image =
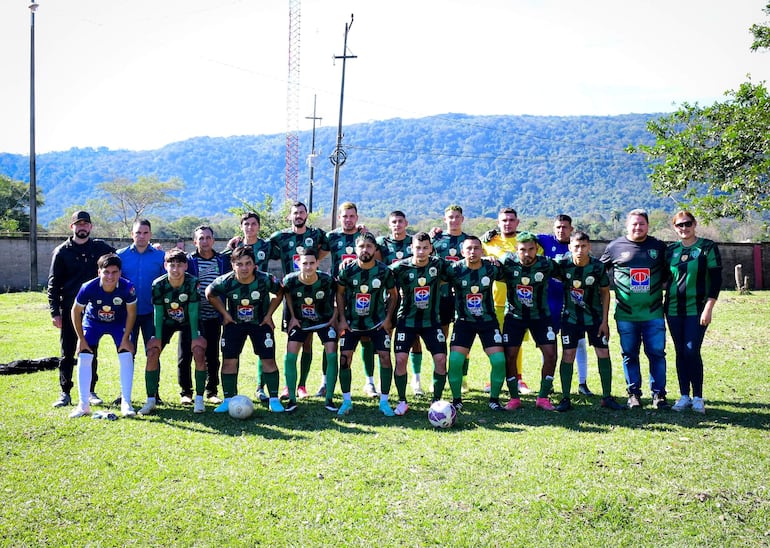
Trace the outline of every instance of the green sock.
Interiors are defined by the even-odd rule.
[[[204,394],[207,376],[207,371],[205,370],[201,371],[195,370],[195,391],[196,395],[202,396]]]
[[[611,397],[612,376],[611,367],[611,358],[598,358],[598,368],[600,376],[602,388],[602,397]]]
[[[351,369],[348,367],[339,371],[339,377],[340,387],[343,394],[349,393],[351,389],[352,373]]]
[[[224,374],[224,372],[221,376],[223,392],[224,398],[231,398],[237,394],[237,373],[230,373]]]
[[[338,373],[337,353],[330,353],[326,354],[326,371],[325,375],[326,381],[326,395],[327,401],[333,397],[337,381]],[[347,371],[350,371],[349,367]]]
[[[464,363],[466,360],[466,356],[462,353],[455,351],[450,351],[448,373],[449,383],[453,398],[461,398],[462,394],[462,386]]]
[[[280,382],[278,369],[272,372],[263,373],[263,379],[268,389],[268,393],[270,397],[278,397],[279,393],[279,382]]]
[[[541,382],[540,389],[538,395],[539,398],[547,398],[550,393],[553,386],[553,377],[548,376],[542,379],[541,378]]]
[[[157,394],[158,390],[160,375],[160,369],[152,371],[145,371],[145,381],[146,389],[148,397],[153,397]]]
[[[406,401],[407,374],[402,375],[396,374],[394,372],[394,380],[397,390],[399,401]]]
[[[435,402],[442,399],[443,392],[446,382],[447,378],[447,374],[439,374],[434,371],[433,376],[433,392],[434,390],[433,398]]]
[[[361,356],[363,363],[366,378],[374,376],[374,350],[373,343],[370,339],[369,341],[361,341]]]
[[[391,386],[393,375],[393,371],[392,367],[386,368],[383,367],[380,360],[380,365],[379,369],[380,373],[380,394],[389,394]]]
[[[490,397],[498,399],[505,379],[505,353],[501,351],[492,354],[489,357],[491,365],[490,380]]]
[[[506,377],[506,382],[511,398],[514,399],[519,398],[518,385],[518,379],[515,375],[511,377]]]
[[[418,353],[412,352],[410,355],[411,366],[413,374],[420,374],[421,372],[422,357],[422,353]]]
[[[563,395],[564,398],[569,398],[571,391],[571,384],[573,376],[574,366],[573,362],[565,362],[563,359],[560,363],[559,368],[561,382]]]
[[[467,357],[466,356],[463,364],[462,373],[463,377],[467,377],[469,369],[469,358]]]
[[[297,354],[286,352],[284,359],[284,376],[289,392],[290,401],[296,401],[297,373]]]
[[[258,357],[257,368],[257,377],[256,381],[257,383],[257,388],[263,388],[265,383],[264,384],[263,375],[263,370],[262,359]]]
[[[300,362],[300,373],[299,386],[306,386],[306,382],[311,368],[312,360],[312,351],[305,352],[303,349]],[[295,382],[296,380],[296,356],[295,358]]]

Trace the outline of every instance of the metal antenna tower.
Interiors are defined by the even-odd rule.
[[[309,192],[309,196],[308,211],[312,213],[313,211],[313,201],[314,179],[314,172],[318,156],[315,146],[316,126],[316,121],[320,122],[323,118],[316,116],[316,97],[314,94],[314,107],[312,116],[307,116],[304,118],[313,120],[311,149],[311,153],[308,158],[308,165],[310,169]]]
[[[289,0],[288,70],[287,83],[287,122],[285,168],[285,193],[287,201],[296,201],[298,194],[299,164],[299,111],[300,75],[300,0]]]

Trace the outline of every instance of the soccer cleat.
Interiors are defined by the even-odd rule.
[[[298,408],[297,402],[293,400],[289,400],[289,401],[284,408],[286,413],[291,413],[295,412]]]
[[[670,406],[665,396],[658,393],[653,394],[653,399],[652,404],[653,408],[658,410],[662,410],[670,408]]]
[[[280,413],[285,412],[285,409],[278,398],[271,398],[269,401],[269,410],[274,413]]]
[[[94,392],[90,392],[89,400],[89,404],[93,406],[99,405],[103,405],[103,400]]]
[[[639,395],[633,393],[629,395],[627,405],[628,408],[631,409],[641,408],[642,407]]]
[[[561,412],[565,412],[570,410],[573,408],[571,404],[570,398],[563,398],[555,408],[556,411]],[[548,398],[543,398],[546,399]]]
[[[181,395],[180,399],[180,403],[183,405],[192,405],[193,403],[193,398],[189,395],[184,394],[186,395]]]
[[[363,390],[364,394],[369,397],[374,398],[379,396],[379,395],[374,384],[372,383],[368,383],[364,385]]]
[[[208,396],[207,399],[208,402],[214,404],[218,404],[222,403],[223,400],[215,393]]]
[[[491,391],[491,384],[490,382],[486,382],[484,387],[483,390],[484,393],[490,393]]]
[[[289,390],[287,386],[285,386],[281,392],[280,397],[281,400],[289,400]]]
[[[123,417],[132,417],[136,416],[136,412],[130,402],[131,401],[125,401],[121,403],[121,413]]]
[[[298,386],[297,389],[297,395],[298,399],[304,399],[308,397],[309,395],[305,386]]]
[[[531,390],[523,380],[519,379],[518,382],[518,390],[520,394],[525,395],[530,394]]]
[[[204,400],[202,395],[196,395],[195,397],[193,411],[196,414],[200,414],[205,412],[205,407]]]
[[[91,411],[89,406],[78,405],[69,415],[70,418],[77,418],[85,416],[90,415]]]
[[[611,395],[607,397],[603,397],[600,402],[600,406],[613,410],[622,410],[625,408],[615,400]]]
[[[259,387],[256,392],[256,396],[259,401],[265,403],[263,402],[268,402],[269,398],[265,393],[262,387]]]
[[[352,401],[348,400],[343,400],[342,404],[336,413],[340,416],[348,415],[352,409],[353,408]]]
[[[590,390],[586,383],[583,383],[579,384],[578,389],[579,394],[586,396],[594,396],[593,392]]]
[[[315,397],[322,398],[326,396],[326,385],[322,384],[317,391],[315,395]]]
[[[463,403],[461,398],[454,398],[452,402],[452,406],[454,407],[456,411],[459,411],[463,409]]]
[[[156,402],[155,398],[148,398],[146,403],[144,405],[139,411],[138,413],[144,416],[149,415],[153,413],[156,407]]]
[[[705,407],[705,403],[702,397],[694,397],[692,401],[692,410],[697,413],[704,414],[706,413]]]
[[[338,410],[334,403],[332,399],[327,399],[325,402],[324,408],[329,411],[332,412],[337,412]]]
[[[689,395],[682,395],[678,401],[671,407],[673,411],[678,412],[684,411],[684,410],[693,406],[693,401]]]
[[[518,409],[521,407],[521,399],[519,398],[511,398],[508,402],[505,407],[506,410],[510,411]]]
[[[71,397],[68,393],[62,392],[59,397],[52,405],[55,408],[59,407],[63,407],[71,405]]]
[[[225,398],[221,404],[214,409],[214,413],[228,413],[229,409],[229,404],[230,398]]]
[[[393,409],[392,409],[387,401],[380,401],[379,406],[379,410],[385,415],[383,416],[390,417],[395,416]]]
[[[405,401],[400,401],[396,407],[394,411],[394,415],[402,416],[406,414],[409,408],[407,402]]]
[[[556,409],[551,402],[547,397],[544,398],[536,397],[535,407],[548,411],[553,411]]]
[[[491,410],[496,411],[506,411],[506,408],[504,407],[497,401],[490,400],[488,405]]]
[[[422,389],[420,381],[413,379],[411,383],[411,385],[413,392],[415,396],[422,396],[425,394],[424,393]]]

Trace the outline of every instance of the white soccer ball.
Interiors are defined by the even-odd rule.
[[[432,402],[428,412],[428,420],[435,428],[450,428],[456,423],[457,412],[454,406],[450,403],[443,400]]]
[[[254,405],[252,401],[248,396],[242,395],[236,395],[230,399],[228,411],[231,417],[238,419],[244,420],[250,417],[254,411]]]

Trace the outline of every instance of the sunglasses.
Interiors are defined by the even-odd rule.
[[[675,227],[679,228],[683,228],[685,227],[689,228],[693,226],[694,222],[690,220],[679,223],[675,223]]]

